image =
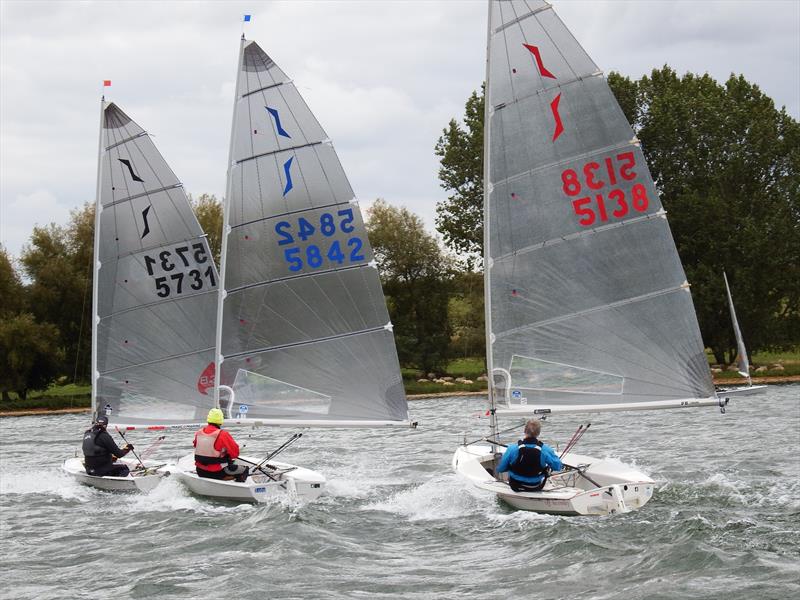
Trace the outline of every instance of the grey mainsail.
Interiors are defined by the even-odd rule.
[[[280,423],[387,424],[408,422],[408,412],[389,318],[374,258],[353,192],[328,137],[288,77],[256,43],[242,39],[237,82],[225,214],[222,267],[221,319],[218,324],[218,359],[219,385],[233,388],[236,398],[232,406],[224,392],[218,398],[230,415]]]
[[[601,72],[545,1],[491,1],[487,65],[486,120],[485,272],[487,295],[487,330],[493,397],[513,413],[607,406],[639,408],[660,403],[674,405],[683,399],[714,399],[714,390],[688,286],[666,218],[639,144]]]
[[[93,357],[93,410],[108,416],[111,423],[167,425],[201,422],[213,400],[213,371],[215,322],[218,276],[208,244],[182,186],[145,131],[113,103],[103,102],[95,226],[95,273]]]
[[[737,346],[737,365],[739,374],[750,379],[749,367],[750,367],[746,349],[741,331],[738,322],[726,273],[723,270],[723,276],[725,284],[730,313]]]

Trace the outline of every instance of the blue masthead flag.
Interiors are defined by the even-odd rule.
[[[244,22],[249,22],[251,19],[251,15],[247,14],[248,15],[244,15]]]

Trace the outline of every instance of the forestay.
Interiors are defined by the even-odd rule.
[[[220,384],[234,388],[235,404],[222,392],[220,402],[232,417],[255,419],[275,424],[387,424],[407,422],[408,414],[392,331],[374,259],[355,197],[335,152],[324,131],[292,83],[255,42],[242,40],[231,146],[223,246],[223,298],[220,328]]]
[[[518,413],[591,407],[638,408],[681,405],[679,401],[701,398],[716,401],[689,289],[662,206],[638,143],[601,72],[545,1],[493,1],[490,8],[487,105],[486,278],[489,293],[487,315],[494,397]]]
[[[207,243],[182,186],[145,131],[113,103],[103,104],[95,241],[95,328],[93,355],[93,407],[96,413],[107,414],[111,423],[167,425],[201,422],[212,402],[213,381],[208,376],[213,369],[217,274]]]

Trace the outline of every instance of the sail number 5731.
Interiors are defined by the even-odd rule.
[[[582,226],[587,227],[599,222],[607,222],[611,216],[619,219],[628,215],[631,211],[646,212],[649,205],[646,187],[641,183],[634,183],[628,196],[623,190],[616,186],[624,182],[634,180],[637,176],[634,168],[636,164],[634,152],[625,152],[612,157],[605,158],[602,164],[595,161],[584,164],[579,173],[574,169],[566,169],[561,174],[563,192],[569,197],[575,198],[572,202],[574,214],[581,218],[577,222]]]

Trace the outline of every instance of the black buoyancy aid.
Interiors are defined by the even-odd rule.
[[[534,438],[527,438],[518,441],[518,457],[512,467],[513,473],[525,477],[535,477],[547,475],[549,468],[541,466],[541,442]]]
[[[101,428],[93,428],[86,431],[83,438],[82,448],[84,456],[89,457],[96,457],[106,455],[110,455],[109,451],[96,443],[96,439],[102,430]]]

